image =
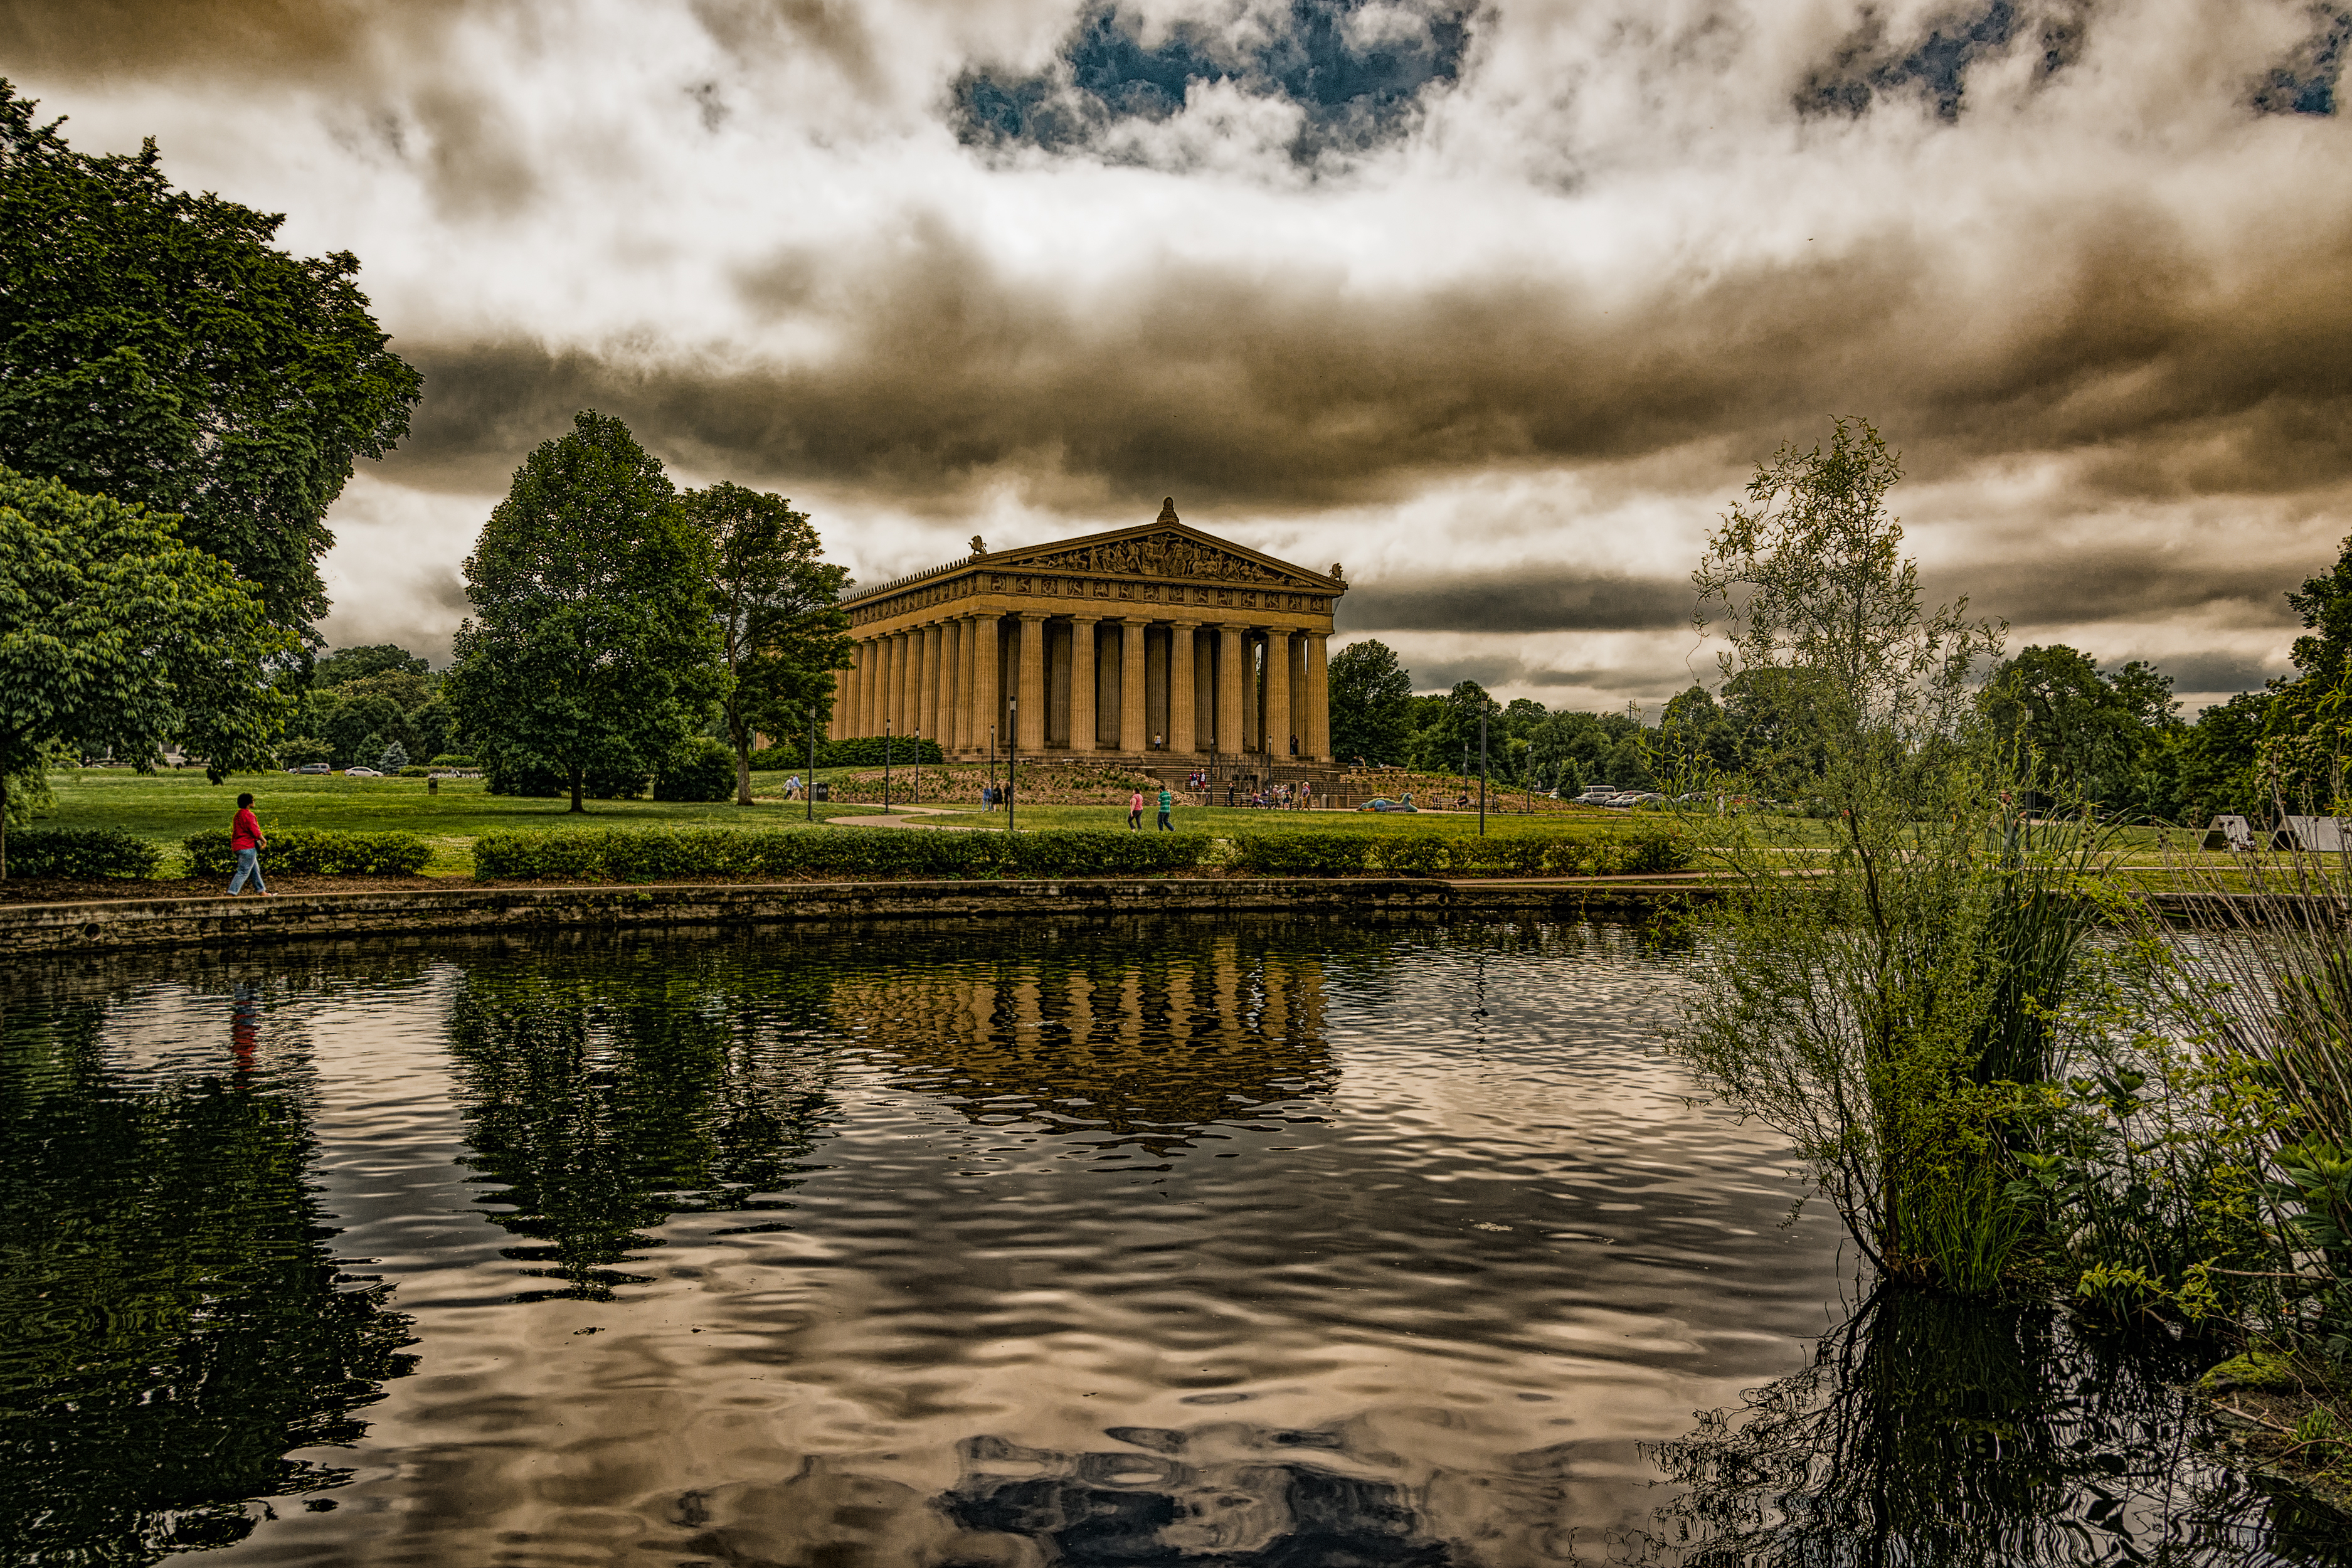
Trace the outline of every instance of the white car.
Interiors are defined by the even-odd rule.
[[[345,771],[345,777],[357,777],[374,778],[385,776],[377,771],[364,767],[352,767]]]

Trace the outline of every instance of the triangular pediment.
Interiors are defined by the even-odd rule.
[[[991,570],[1029,570],[1314,590],[1328,593],[1339,586],[1333,579],[1176,523],[1160,522],[1066,541],[1010,550],[983,558]]]

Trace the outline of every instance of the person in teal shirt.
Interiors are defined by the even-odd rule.
[[[1159,792],[1157,826],[1159,831],[1173,831],[1171,817],[1173,803],[1172,793],[1164,784]]]

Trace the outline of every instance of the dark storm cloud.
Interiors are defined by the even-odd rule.
[[[1689,582],[1582,576],[1564,570],[1539,568],[1500,574],[1428,576],[1366,583],[1353,587],[1339,602],[1337,626],[1346,633],[1419,631],[1513,632],[1653,630],[1688,624],[1695,601]]]
[[[2225,287],[2156,216],[2118,210],[2048,241],[2053,262],[2032,301],[1973,346],[1974,307],[1939,297],[1936,266],[1908,242],[1891,240],[1853,255],[1724,266],[1704,280],[1676,279],[1604,318],[1555,282],[1504,279],[1368,296],[1325,279],[1161,262],[1082,305],[1059,287],[1009,278],[940,218],[918,215],[866,251],[787,250],[736,277],[740,301],[759,317],[824,328],[831,352],[786,367],[675,351],[656,358],[507,342],[401,344],[428,374],[426,401],[397,464],[405,478],[470,486],[513,465],[513,431],[554,427],[578,405],[622,414],[651,441],[764,475],[803,474],[904,498],[1009,472],[1083,477],[1122,495],[1160,494],[1176,478],[1203,502],[1286,507],[1391,498],[1435,474],[1490,465],[1616,459],[1706,441],[1748,461],[1790,435],[1811,439],[1828,413],[1868,409],[1923,479],[1990,455],[2036,451],[2076,457],[2087,492],[2133,496],[2296,491],[2352,475],[2352,293],[2315,255],[2352,242],[2342,222]]]
[[[14,0],[0,8],[0,71],[59,80],[83,80],[123,77],[312,79],[352,71],[392,39],[421,40],[467,7],[465,0]]]
[[[951,89],[958,135],[969,143],[1022,143],[1056,151],[1079,151],[1124,121],[1163,121],[1183,108],[1192,84],[1231,84],[1251,97],[1279,100],[1302,110],[1302,126],[1292,153],[1304,159],[1332,147],[1366,148],[1400,132],[1426,88],[1459,77],[1474,5],[1442,0],[1369,11],[1364,0],[1291,0],[1269,17],[1245,12],[1223,29],[1180,19],[1154,42],[1145,42],[1145,22],[1115,0],[1100,0],[1083,10],[1046,70],[1024,74],[984,66],[965,71]]]
[[[1945,596],[1965,594],[1976,614],[1996,616],[2019,626],[2085,622],[2131,616],[2158,617],[2224,605],[2238,607],[2234,624],[2292,626],[2295,617],[2283,596],[2317,569],[2312,563],[2285,566],[2178,550],[2072,548],[2042,554],[2027,544],[2020,554],[1934,573],[1924,583],[1929,593]]]

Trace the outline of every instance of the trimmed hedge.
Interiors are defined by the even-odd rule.
[[[433,856],[428,842],[417,835],[400,832],[353,832],[287,827],[267,833],[268,846],[261,854],[264,874],[344,876],[414,875],[422,872]],[[226,831],[212,830],[193,835],[184,840],[193,877],[226,877],[236,859]]]
[[[487,831],[475,841],[476,877],[484,879],[652,880],[704,876],[849,879],[876,877],[936,878],[1162,873],[1199,866],[1216,842],[1203,836],[1076,831],[1018,834],[872,829],[833,831],[703,829]]]
[[[6,875],[11,879],[58,878],[62,879],[151,878],[160,864],[161,849],[122,830],[26,827],[6,833]]]
[[[1688,838],[1676,831],[1654,829],[1625,836],[1517,833],[1481,838],[1431,833],[1408,833],[1384,837],[1356,837],[1303,832],[1236,836],[1228,864],[1237,869],[1266,875],[1347,875],[1375,871],[1402,875],[1430,875],[1437,872],[1580,875],[1660,872],[1685,868],[1693,857]]]

